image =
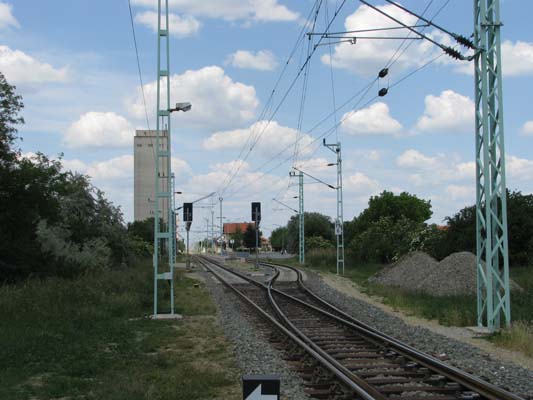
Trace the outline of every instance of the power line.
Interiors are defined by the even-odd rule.
[[[270,123],[285,101],[295,84],[310,61],[318,46],[315,45],[312,51],[303,64],[300,68],[297,74],[282,97],[280,101],[270,116],[268,120],[263,128],[259,133],[256,140],[251,146],[243,161],[248,157],[251,152],[255,147],[259,141],[261,137]],[[331,25],[332,25],[338,14],[346,2],[346,0],[343,0],[340,6],[336,10],[334,15],[330,21],[326,28],[326,32],[328,31]],[[237,174],[235,173],[222,191],[223,194],[227,188],[231,183]],[[317,44],[320,44],[325,37],[321,36]],[[236,171],[240,170],[240,165]]]
[[[302,43],[305,37],[304,33],[307,26],[312,17],[313,14],[319,0],[316,0],[314,5],[311,9],[304,25],[301,30],[293,47],[278,77],[267,101],[263,109],[256,122],[260,122],[271,109],[273,105],[274,96],[281,81],[295,53]],[[252,130],[246,141],[241,148],[241,149],[237,158],[239,161],[242,157],[244,161],[252,150],[252,148],[248,146],[256,134]],[[221,194],[225,193],[225,188],[231,183],[242,166],[238,165],[235,171],[229,174],[217,191]],[[249,149],[246,157],[243,157],[244,152],[247,147]]]
[[[401,78],[390,86],[391,88],[396,86],[400,84],[418,72],[426,68],[437,60],[445,54],[441,52],[441,54],[433,58],[420,67],[417,68]],[[230,196],[233,196],[237,193],[244,189],[249,185],[257,181],[267,174],[271,172],[290,160],[290,157],[284,159],[277,164],[273,167],[264,172],[260,176],[235,190],[233,192]],[[333,126],[314,139],[311,143],[307,144],[302,150],[323,138],[326,138],[334,132],[335,126]],[[364,108],[378,98],[380,98],[378,94],[370,99],[357,109],[359,110]],[[345,120],[350,116],[346,115],[335,125],[339,126]],[[372,86],[367,84],[367,90],[364,92],[367,93]],[[267,189],[259,193],[262,193],[268,189]],[[268,163],[269,163],[273,160],[271,159]],[[253,171],[257,173],[257,170]],[[375,83],[375,80],[372,82]]]
[[[133,38],[136,56],[139,78],[144,106],[146,122],[147,124],[148,130],[150,130],[150,126],[145,95],[140,62],[137,42],[136,37],[134,22],[131,4],[131,0],[128,0],[129,11]]]
[[[306,133],[311,132],[326,121],[330,119],[333,114],[334,117],[336,112],[343,108],[363,91],[364,92],[357,104],[359,104],[378,79],[376,78],[360,91],[354,95],[320,121]],[[438,56],[430,60],[425,64],[403,77],[392,85],[391,87],[396,86],[416,73],[422,70],[445,54],[444,52]],[[278,168],[290,159],[290,156],[263,173],[259,177],[243,186],[238,188],[232,192],[230,196],[233,196],[248,186],[247,185],[256,181],[268,173]],[[318,140],[323,137],[327,137],[348,117],[346,116],[340,121],[335,123],[333,127],[329,129],[306,145],[302,150],[312,145]],[[400,45],[387,64],[390,68],[409,47],[411,43],[402,50],[397,59],[396,57],[406,41],[405,39]],[[282,150],[253,172],[257,172],[283,154],[287,150]],[[445,8],[449,1],[446,1],[432,18],[434,18]],[[426,13],[434,1],[435,0],[431,0],[424,10],[422,16]],[[363,108],[368,104],[369,104],[379,96],[375,96],[358,109]],[[313,154],[322,146],[318,146],[313,153]],[[297,138],[298,143],[304,138]],[[231,184],[226,187],[232,186]],[[288,186],[285,192],[288,190]]]

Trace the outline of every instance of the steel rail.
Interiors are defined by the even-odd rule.
[[[292,270],[297,273],[299,287],[311,297],[318,302],[333,311],[343,316],[342,318],[281,291],[277,290],[277,292],[297,303],[321,313],[341,323],[378,342],[382,346],[388,347],[400,354],[461,385],[491,400],[524,400],[523,398],[457,368],[443,362],[369,326],[361,321],[360,321],[318,296],[304,285],[302,273],[299,269],[289,265],[266,262],[261,262],[262,265],[276,269],[280,267],[286,268]]]
[[[364,400],[377,400],[386,399],[381,394],[378,398],[370,394],[363,388],[356,383],[352,378],[353,373],[347,374],[341,370],[322,354],[314,349],[302,340],[278,321],[272,317],[247,296],[236,288],[208,265],[210,263],[245,280],[266,290],[266,286],[244,275],[223,266],[219,263],[210,258],[202,256],[194,257],[221,282],[233,291],[253,308],[269,323],[275,327],[299,346],[346,385]],[[276,273],[269,279],[268,284],[279,276],[279,269],[275,269]]]

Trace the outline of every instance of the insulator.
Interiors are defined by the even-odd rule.
[[[460,44],[466,47],[471,49],[475,49],[475,45],[474,44],[471,40],[466,37],[462,35],[456,35],[455,38],[456,41]]]
[[[388,75],[388,68],[384,68],[379,72],[378,76],[379,78],[383,78]]]
[[[388,89],[387,88],[383,88],[379,90],[378,94],[380,97],[384,97],[388,93]]]
[[[453,58],[456,59],[460,60],[464,58],[460,52],[450,47],[446,47],[444,50],[446,54],[447,54]]]

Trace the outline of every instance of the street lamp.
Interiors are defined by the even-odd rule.
[[[171,113],[177,111],[187,112],[191,110],[192,108],[192,104],[189,102],[178,102],[180,103],[176,103],[176,107],[168,110]]]

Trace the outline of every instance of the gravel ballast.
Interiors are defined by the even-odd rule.
[[[220,284],[213,275],[202,268],[200,273],[204,276],[208,290],[213,298],[218,310],[217,315],[218,320],[224,331],[226,336],[232,344],[237,364],[243,375],[257,374],[261,375],[274,374],[281,376],[281,388],[282,398],[294,400],[305,400],[310,398],[304,392],[304,382],[295,371],[291,370],[283,358],[281,352],[272,347],[266,335],[258,328],[256,316],[251,316],[252,310],[224,285]]]
[[[515,393],[527,398],[533,399],[533,371],[521,367],[513,364],[500,361],[491,358],[483,351],[471,345],[434,333],[427,329],[409,325],[399,318],[389,314],[371,304],[344,294],[325,284],[320,276],[306,270],[308,278],[306,283],[307,287],[325,299],[361,321],[422,351],[435,356],[446,354],[449,363],[474,374],[494,384],[508,389]]]
[[[423,252],[413,252],[403,257],[395,263],[387,267],[370,280],[383,285],[398,287],[413,291],[419,291],[438,296],[461,295],[475,295],[477,290],[477,279],[476,256],[469,252],[459,252],[451,254],[440,262]],[[511,289],[518,289],[518,285],[511,281]]]

